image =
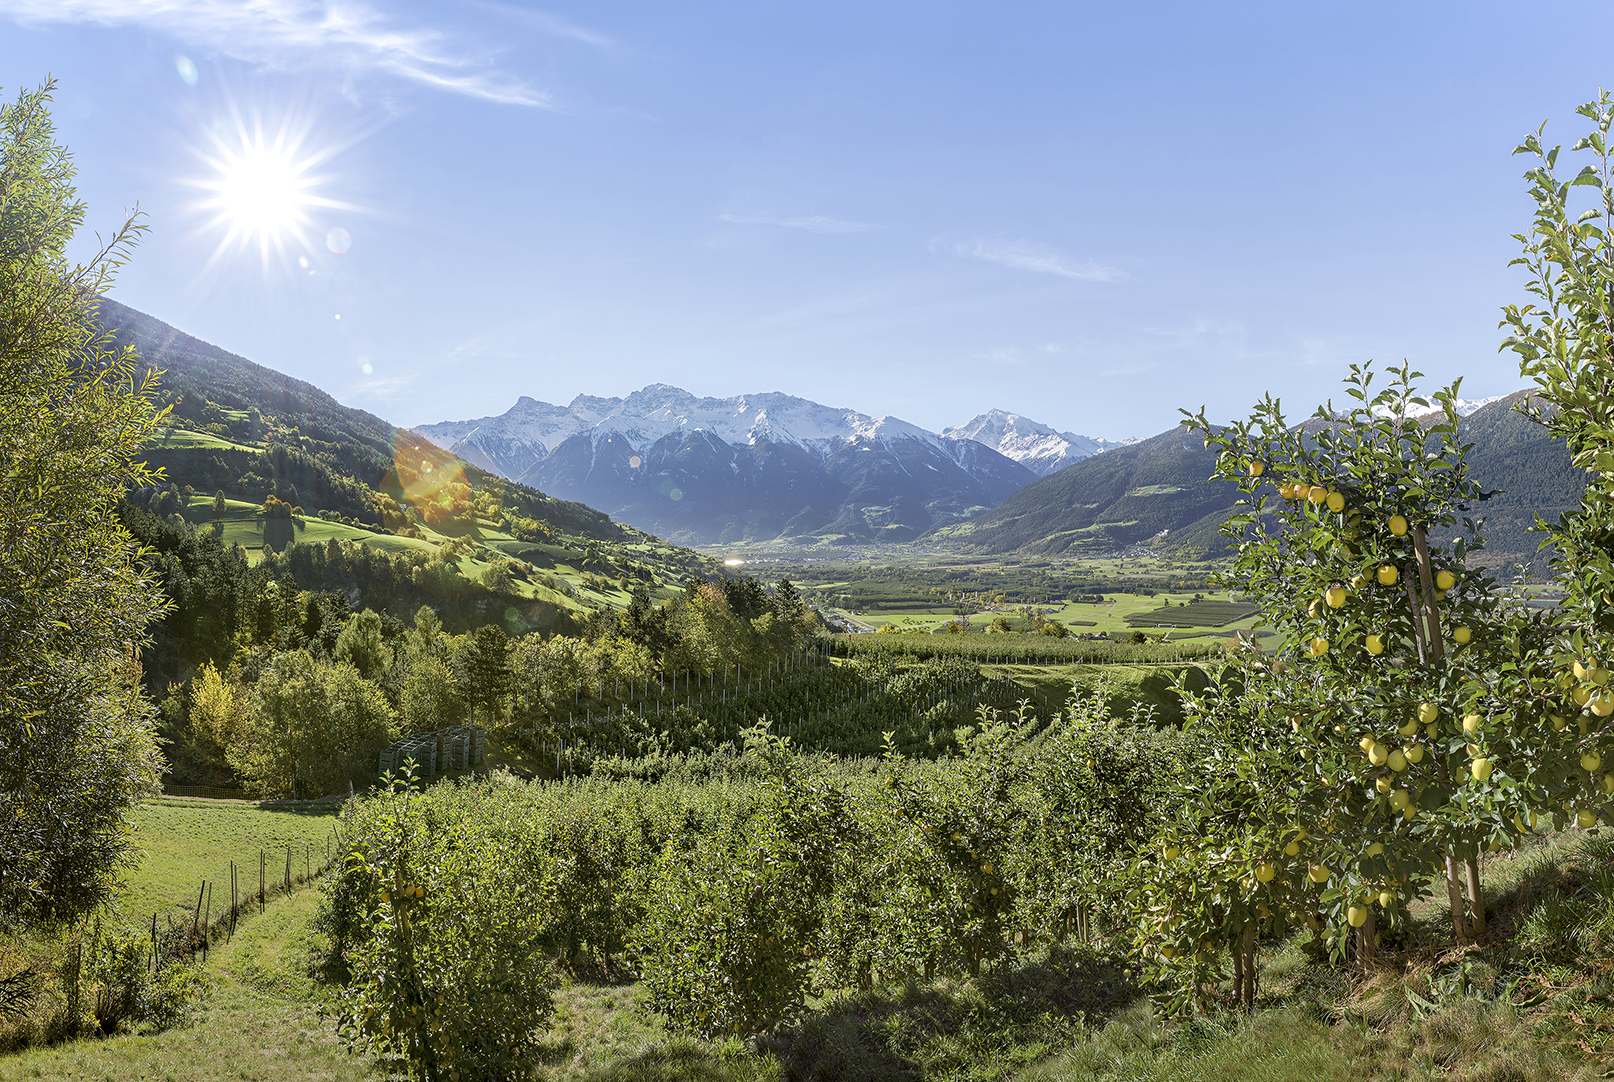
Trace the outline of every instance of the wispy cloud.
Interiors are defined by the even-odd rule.
[[[940,245],[958,256],[978,260],[1017,270],[1088,282],[1114,282],[1126,278],[1126,273],[1118,268],[1093,261],[1076,260],[1048,246],[1022,240],[980,239]]]
[[[84,23],[108,26],[140,26],[246,62],[283,68],[316,62],[351,72],[385,74],[435,89],[496,103],[537,108],[553,108],[551,97],[518,77],[499,70],[433,27],[405,24],[358,0],[9,0],[0,6],[0,16],[31,24]]]
[[[394,399],[416,381],[418,374],[411,372],[391,376],[371,375],[350,385],[348,393],[355,398],[385,401]]]
[[[752,214],[722,213],[717,216],[718,220],[727,224],[746,226],[760,226],[803,231],[827,235],[846,235],[864,233],[879,229],[875,224],[820,215],[796,216],[784,216],[765,214]]]
[[[553,14],[498,0],[475,0],[475,6],[502,16],[546,36],[567,40],[604,50],[618,48],[618,41],[611,36]]]

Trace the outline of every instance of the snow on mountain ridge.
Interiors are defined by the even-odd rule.
[[[589,430],[618,433],[639,449],[678,431],[709,431],[730,444],[789,443],[823,453],[848,442],[913,438],[942,447],[940,436],[893,416],[872,417],[854,410],[831,407],[780,392],[740,395],[727,398],[700,397],[669,384],[652,384],[621,397],[578,396],[565,408],[522,396],[505,415],[419,426],[416,431],[446,446],[489,438],[540,445],[545,454],[570,437]]]
[[[1109,441],[1056,430],[1046,424],[1000,409],[992,409],[959,426],[944,430],[943,435],[949,438],[971,440],[984,444],[1041,475],[1050,474],[1075,462],[1119,445],[1125,441]]]

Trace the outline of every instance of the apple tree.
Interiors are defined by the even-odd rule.
[[[1611,129],[1614,125],[1614,97],[1605,91],[1576,110],[1587,124],[1562,168],[1563,147],[1544,143],[1545,124],[1514,149],[1532,162],[1525,176],[1535,211],[1529,230],[1515,235],[1523,251],[1512,263],[1525,269],[1530,302],[1505,307],[1502,325],[1508,333],[1503,345],[1518,355],[1521,371],[1537,385],[1526,408],[1565,444],[1574,464],[1586,472],[1587,484],[1580,507],[1541,527],[1550,533],[1558,579],[1564,589],[1562,625],[1553,660],[1560,688],[1570,699],[1554,721],[1570,738],[1557,763],[1562,789],[1551,811],[1559,821],[1570,817],[1587,828],[1609,818],[1614,791],[1614,774],[1602,772],[1614,751],[1610,720],[1614,713],[1609,664],[1614,658],[1614,175],[1611,171]]]
[[[1322,408],[1304,425],[1292,426],[1269,394],[1245,421],[1213,428],[1201,410],[1187,419],[1218,452],[1217,475],[1240,483],[1241,503],[1224,527],[1236,549],[1224,582],[1257,602],[1274,651],[1259,679],[1277,681],[1296,746],[1289,777],[1312,794],[1301,813],[1325,815],[1334,823],[1296,822],[1327,855],[1313,862],[1356,896],[1402,906],[1429,876],[1445,879],[1456,938],[1462,943],[1485,927],[1478,858],[1483,850],[1510,844],[1550,796],[1563,731],[1549,721],[1564,692],[1535,663],[1547,628],[1542,618],[1505,603],[1492,578],[1468,564],[1479,543],[1480,525],[1471,515],[1482,494],[1467,469],[1453,385],[1427,399],[1418,395],[1409,366],[1392,369],[1387,387],[1375,392],[1372,366],[1357,365],[1346,379],[1347,409]],[[1374,927],[1352,897],[1331,899],[1357,934],[1360,952],[1372,955]]]

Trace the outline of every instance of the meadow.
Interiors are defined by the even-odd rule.
[[[131,814],[131,826],[139,857],[125,875],[115,901],[122,917],[138,924],[153,915],[189,920],[203,883],[211,887],[214,912],[222,912],[230,902],[230,862],[237,864],[240,894],[257,893],[259,852],[265,854],[267,883],[272,886],[283,878],[288,848],[298,877],[302,877],[326,862],[334,840],[335,805],[292,801],[263,806],[254,802],[164,796],[138,805]]]
[[[547,580],[516,578],[509,587],[514,596],[542,601],[576,613],[585,613],[599,607],[626,605],[629,594],[615,582],[578,566],[575,552],[561,546],[523,542],[488,522],[478,522],[468,531],[451,535],[420,525],[417,536],[405,536],[306,514],[294,521],[293,543],[306,545],[335,541],[357,543],[392,552],[410,551],[434,557],[454,537],[469,537],[476,545],[454,559],[456,568],[467,579],[480,580],[500,555],[518,558],[536,567]],[[252,564],[262,560],[265,553],[265,524],[258,504],[226,498],[224,514],[217,513],[213,497],[193,495],[186,509],[186,519],[199,528],[216,530],[225,544],[241,546]],[[622,548],[633,555],[653,560],[665,555],[667,548],[649,541]],[[555,588],[554,583],[565,583],[565,590]]]

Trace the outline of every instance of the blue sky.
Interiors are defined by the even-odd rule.
[[[520,393],[557,402],[664,381],[713,395],[777,389],[939,428],[996,405],[1094,436],[1148,435],[1170,425],[1180,404],[1228,417],[1270,388],[1299,410],[1331,392],[1349,361],[1402,358],[1479,396],[1520,386],[1515,366],[1496,351],[1498,306],[1520,297],[1509,235],[1528,222],[1516,139],[1545,118],[1567,142],[1576,105],[1610,79],[1606,42],[1613,17],[1605,3],[1097,4],[606,4],[546,7],[506,0],[380,5],[331,0],[10,0],[0,5],[0,65],[7,91],[57,75],[59,133],[75,152],[93,224],[105,228],[137,201],[152,229],[113,295],[186,330],[404,424],[504,411]],[[309,211],[309,245],[263,263],[254,247],[218,250],[224,232],[201,211],[210,133],[229,132],[232,118],[305,132],[325,206]],[[342,255],[325,242],[332,230],[351,238]]]

